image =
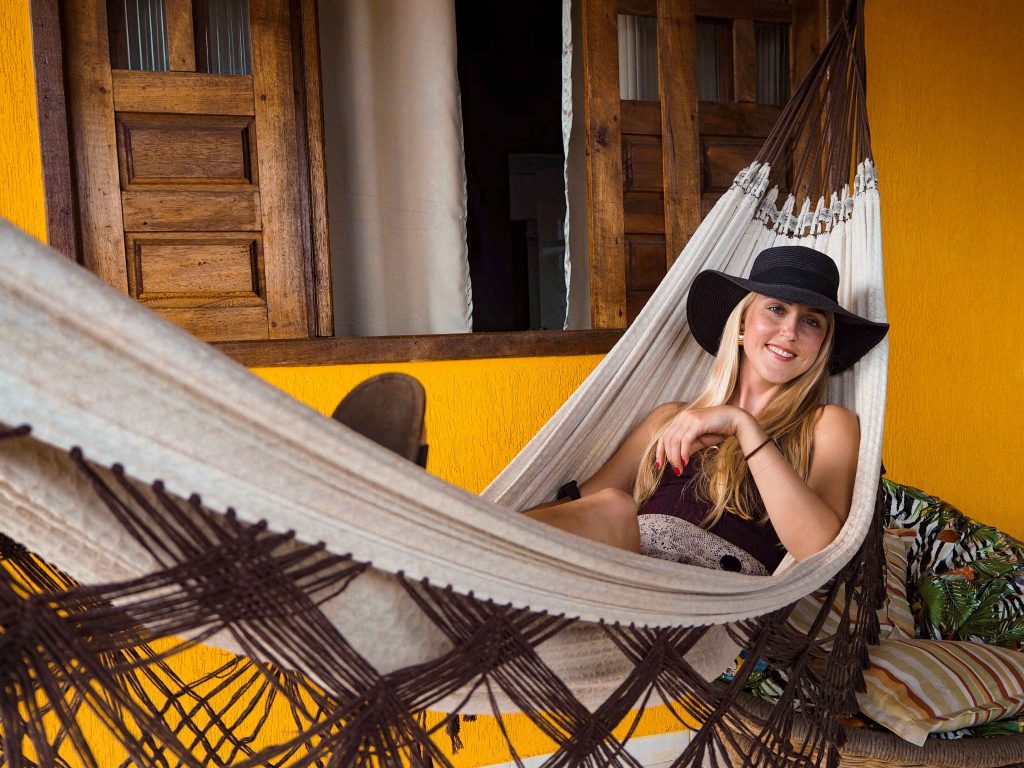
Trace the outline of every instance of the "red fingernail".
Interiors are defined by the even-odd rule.
[[[680,476],[681,474],[681,470],[680,468],[673,465],[673,469],[676,476]]]
[[[656,460],[654,464],[656,470],[660,470],[661,468],[661,464],[660,460]]]
[[[687,464],[687,459],[683,458],[681,461],[682,466],[685,467]]]

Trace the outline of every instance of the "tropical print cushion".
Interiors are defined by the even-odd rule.
[[[880,638],[904,639],[914,637],[914,621],[907,599],[908,551],[913,543],[913,537],[904,535],[904,529],[886,530],[883,540],[885,559],[886,600],[878,612]],[[766,700],[777,701],[786,684],[786,675],[760,660],[750,674],[744,689]],[[804,634],[810,630],[828,593],[823,589],[807,596],[797,603],[789,618],[789,623]],[[820,636],[827,637],[836,633],[844,607],[841,600],[836,600],[820,631]],[[723,674],[722,679],[731,681],[739,668],[745,662],[746,654],[742,653],[733,666]],[[825,649],[830,650],[832,645],[826,642]]]
[[[909,556],[908,600],[915,617],[917,637],[946,640],[969,640],[1021,651],[1024,641],[1024,544],[993,527],[971,519],[946,502],[914,488],[883,480],[888,503],[886,525],[915,532]]]

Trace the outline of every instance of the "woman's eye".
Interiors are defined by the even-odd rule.
[[[814,318],[807,318],[805,322],[807,322],[810,326],[816,328],[821,326],[818,320]]]
[[[768,311],[778,314],[780,314],[785,310],[779,305],[770,305],[767,307]]]

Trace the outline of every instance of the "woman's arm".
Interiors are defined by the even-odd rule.
[[[829,405],[823,408],[815,426],[812,459],[806,484],[772,442],[749,459],[748,466],[773,525],[783,545],[799,561],[823,549],[835,539],[848,515],[852,499],[859,449],[859,425],[855,414],[841,406]],[[736,435],[746,455],[768,438],[754,418],[748,414],[749,419],[741,419]]]
[[[822,409],[814,430],[814,445],[809,476],[805,483],[774,444],[763,445],[749,460],[748,466],[775,529],[783,545],[799,561],[821,550],[834,540],[846,519],[851,503],[859,449],[859,426],[855,414],[841,406],[829,405]],[[751,413],[734,406],[717,406],[679,413],[659,441],[658,457],[676,467],[682,467],[693,453],[735,435],[745,456],[759,447],[769,438]]]
[[[581,497],[576,500],[565,499],[525,510],[524,514],[571,533],[634,552],[639,552],[641,544],[636,505],[632,493],[639,463],[657,431],[683,407],[679,404],[665,404],[652,411],[626,438],[611,457],[594,475],[579,486]]]

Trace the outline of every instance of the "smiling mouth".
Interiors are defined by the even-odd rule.
[[[781,360],[788,361],[795,359],[796,355],[788,351],[776,346],[770,344],[766,344],[766,348],[776,357]]]

